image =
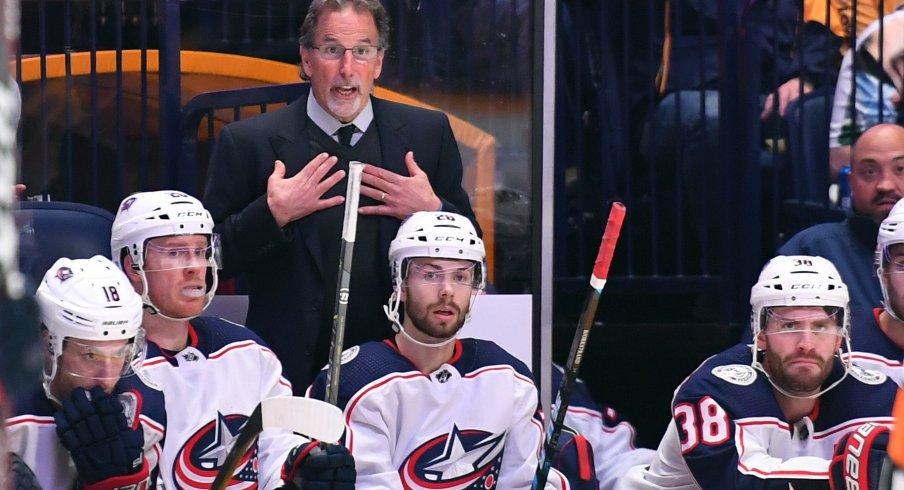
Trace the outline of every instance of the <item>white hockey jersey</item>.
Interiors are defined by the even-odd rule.
[[[166,396],[167,431],[160,463],[160,476],[167,489],[206,489],[210,487],[247,418],[262,399],[275,396],[292,396],[291,384],[282,375],[281,364],[272,351],[250,330],[219,318],[204,317],[191,320],[189,345],[178,353],[165,352],[149,341],[143,374],[161,388]],[[228,488],[233,489],[275,488],[282,485],[280,470],[287,454],[294,446],[308,441],[289,432],[264,431],[242,460]]]
[[[63,447],[56,432],[56,425],[53,415],[57,410],[46,396],[43,389],[39,387],[29,397],[16,401],[16,414],[5,421],[8,449],[19,456],[32,470],[42,488],[66,490],[74,488],[78,477],[75,465],[67,449]],[[162,393],[142,383],[137,375],[120,379],[113,391],[123,402],[127,421],[135,428],[139,422],[143,431],[145,460],[150,473],[151,485],[157,478],[158,462],[161,450],[160,443],[164,436],[166,420]]]
[[[494,489],[516,490],[530,488],[537,464],[543,432],[536,387],[526,366],[492,342],[473,339],[455,341],[453,358],[429,375],[422,374],[390,341],[367,343],[344,351],[338,406],[344,410],[347,424],[345,444],[356,459],[357,489]],[[321,371],[307,394],[323,400],[327,372]],[[546,488],[569,488],[565,478],[553,469]]]
[[[828,484],[828,469],[836,442],[848,432],[867,421],[892,426],[891,412],[898,386],[882,373],[854,367],[843,381],[819,398],[812,413],[793,424],[786,421],[773,393],[772,386],[763,374],[752,369],[750,346],[740,344],[706,360],[677,388],[672,407],[673,420],[659,446],[657,456],[648,468],[633,467],[629,476],[621,480],[617,488],[646,489],[788,489],[826,488]],[[828,383],[838,379],[842,371],[837,361]]]

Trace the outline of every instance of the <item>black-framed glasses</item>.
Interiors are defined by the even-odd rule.
[[[371,45],[360,45],[349,48],[347,48],[339,44],[324,44],[320,46],[311,46],[311,49],[317,50],[323,59],[332,61],[340,59],[344,57],[346,51],[351,51],[353,58],[359,62],[370,62],[377,58],[377,56],[381,49],[380,47]]]

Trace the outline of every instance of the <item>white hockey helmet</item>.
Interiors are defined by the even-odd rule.
[[[767,375],[758,359],[757,338],[766,325],[766,316],[770,307],[791,306],[808,306],[836,308],[840,319],[840,326],[847,352],[851,352],[850,341],[850,324],[849,291],[836,267],[826,258],[815,256],[795,255],[774,257],[763,268],[756,283],[751,290],[750,303],[752,308],[751,317],[751,324],[753,335],[752,352],[753,356],[752,365]],[[835,386],[843,377],[819,393],[808,398],[816,397]],[[850,356],[844,356],[845,376],[850,363]],[[788,396],[796,397],[779,388],[775,387]]]
[[[214,223],[210,214],[196,198],[182,192],[166,190],[162,191],[142,192],[133,194],[122,201],[114,221],[111,234],[111,256],[121,268],[125,267],[124,259],[127,253],[132,260],[132,268],[137,271],[143,281],[143,292],[141,296],[145,306],[155,313],[167,318],[178,320],[186,320],[191,318],[171,318],[161,313],[159,308],[152,302],[148,294],[145,261],[149,240],[160,237],[187,235],[205,235],[209,238],[208,242],[207,267],[210,275],[207,280],[207,307],[214,296],[218,282],[217,270],[220,266],[219,257],[219,237],[213,233]]]
[[[395,238],[390,244],[388,257],[390,262],[393,291],[384,310],[395,329],[416,343],[420,343],[407,335],[401,324],[398,311],[400,300],[400,295],[408,269],[409,259],[421,257],[461,260],[466,260],[474,263],[473,286],[475,294],[472,294],[466,321],[470,318],[471,309],[477,292],[485,288],[487,279],[486,250],[471,221],[467,218],[458,214],[447,212],[433,212],[421,211],[413,214],[402,223]],[[440,346],[452,341],[454,337],[439,344],[424,344],[430,346]]]
[[[116,378],[132,374],[141,366],[145,353],[145,333],[142,327],[142,300],[134,290],[123,272],[109,259],[99,255],[88,259],[59,258],[46,273],[36,292],[36,299],[40,309],[41,322],[47,331],[49,359],[44,368],[43,383],[46,395],[55,400],[50,393],[50,385],[60,369],[60,358],[66,341],[74,342],[80,340],[95,341],[132,340],[124,351],[122,370],[116,374]],[[71,372],[77,377],[81,373]]]
[[[889,214],[880,224],[877,236],[877,245],[875,261],[881,289],[883,296],[883,302],[885,310],[894,318],[903,322],[902,318],[904,315],[900,315],[894,311],[889,299],[889,295],[886,284],[883,278],[885,272],[897,272],[892,269],[887,269],[891,256],[891,247],[896,244],[900,243],[904,243],[904,199],[900,199],[893,207]]]

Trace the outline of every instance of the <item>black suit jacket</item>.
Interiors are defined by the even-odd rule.
[[[266,203],[266,185],[277,158],[286,164],[286,178],[297,174],[310,160],[306,110],[306,93],[288,107],[227,125],[220,132],[212,157],[203,203],[211,213],[222,240],[224,277],[242,274],[249,297],[248,327],[254,329],[277,353],[296,392],[301,393],[312,381],[312,376],[325,360],[312,358],[319,344],[322,352],[331,339],[318,337],[324,307],[333,310],[335,291],[324,291],[323,274],[336,274],[338,264],[322,264],[321,241],[313,220],[302,218],[281,229],[277,225]],[[446,114],[371,97],[375,121],[379,136],[383,167],[401,175],[408,175],[403,155],[412,150],[419,166],[428,175],[434,191],[442,200],[444,210],[468,216],[476,223],[468,196],[461,187],[462,171],[461,157]],[[384,216],[380,221],[379,257],[387,258],[390,242],[399,227],[399,220]],[[387,324],[383,311],[373,311],[374,340],[385,337]],[[389,293],[390,284],[374,284],[365,294]],[[382,277],[386,275],[355,270],[354,274]],[[344,180],[337,185],[344,196]],[[388,258],[382,264],[388,269]]]

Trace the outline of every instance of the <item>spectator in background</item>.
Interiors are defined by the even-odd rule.
[[[804,4],[804,19],[827,24],[835,35],[845,40],[846,45],[852,40],[854,32],[858,37],[869,26],[881,17],[889,14],[904,4],[903,0],[806,0]],[[842,48],[846,51],[848,46]]]
[[[713,190],[722,184],[713,177],[719,174],[720,165],[728,164],[733,156],[719,154],[719,118],[720,48],[724,43],[720,21],[721,1],[671,0],[667,5],[663,57],[657,82],[662,97],[645,129],[641,144],[642,152],[655,166],[666,186],[684,194],[694,212],[687,214],[694,222],[699,241],[705,244],[713,240],[712,223],[719,221],[717,206],[710,206]],[[784,116],[788,104],[800,95],[833,81],[841,41],[823,24],[811,21],[802,24],[802,3],[798,0],[759,0],[747,3],[740,13],[743,32],[758,59],[759,85],[752,88],[760,98],[761,119],[773,121]]]
[[[847,216],[842,222],[818,224],[799,232],[778,249],[780,255],[815,255],[827,258],[837,266],[851,292],[851,306],[871,308],[881,305],[882,294],[875,276],[875,255],[878,226],[888,215],[893,206],[904,194],[904,127],[893,124],[879,124],[867,130],[854,145],[852,171],[849,178],[851,189],[851,209],[846,210]]]
[[[904,82],[902,70],[904,63],[904,11],[899,10],[869,25],[857,38],[855,49],[848,51],[844,57],[836,86],[829,132],[830,160],[830,169],[833,180],[837,180],[840,168],[851,163],[851,146],[863,132],[874,125],[886,122],[901,124],[900,100]]]
[[[348,311],[345,346],[385,338],[392,331],[383,319],[382,300],[391,294],[387,251],[401,221],[415,211],[440,209],[474,218],[468,196],[462,188],[462,160],[446,115],[371,97],[374,82],[380,75],[388,42],[389,21],[379,0],[314,0],[301,27],[300,50],[304,78],[310,79],[310,91],[286,108],[230,124],[221,131],[214,151],[204,199],[222,237],[224,276],[242,274],[249,296],[248,325],[274,348],[296,390],[304,390],[327,360],[332,326],[348,161],[365,161],[360,214]]]

